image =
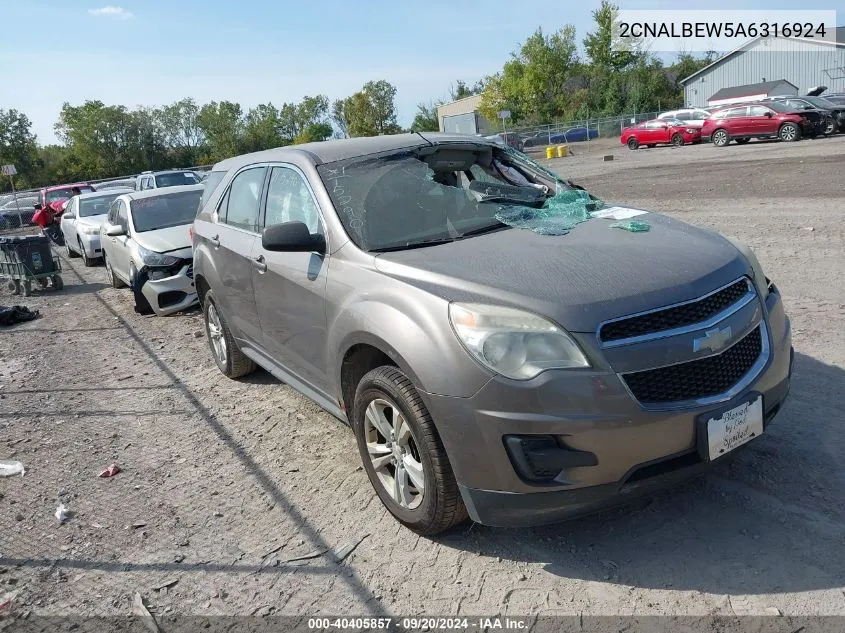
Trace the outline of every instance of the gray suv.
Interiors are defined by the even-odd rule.
[[[689,477],[765,432],[788,393],[792,368],[791,329],[779,293],[748,248],[720,234],[653,213],[606,204],[515,150],[477,137],[425,133],[331,141],[265,151],[222,161],[209,174],[194,227],[194,275],[214,359],[225,376],[238,378],[261,366],[352,426],[366,472],[382,502],[399,521],[421,534],[435,534],[467,518],[496,527],[548,523],[604,508]]]

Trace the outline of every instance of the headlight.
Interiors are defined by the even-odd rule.
[[[172,266],[180,261],[178,257],[158,253],[147,250],[139,246],[138,249],[144,265],[152,267],[161,267]]]
[[[99,227],[95,226],[89,226],[85,226],[81,227],[80,232],[86,235],[95,235],[99,234]]]
[[[694,128],[687,128],[686,131],[686,133],[690,134],[694,134],[698,131]]]
[[[451,303],[449,307],[449,318],[458,338],[473,357],[493,371],[509,378],[528,381],[547,369],[584,368],[591,366],[574,340],[565,332],[549,320],[534,314],[511,308],[480,304]]]
[[[759,295],[764,301],[769,293],[767,280],[760,263],[753,251],[746,245],[733,238],[723,234],[724,237],[747,259],[752,271],[752,278]]]

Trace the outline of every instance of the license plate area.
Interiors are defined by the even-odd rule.
[[[704,461],[714,461],[759,436],[763,434],[763,399],[761,394],[755,392],[739,403],[734,403],[727,407],[709,412],[700,416],[697,421],[697,441],[699,454]]]

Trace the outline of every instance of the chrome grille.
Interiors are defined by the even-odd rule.
[[[729,390],[741,380],[753,367],[762,353],[764,345],[762,328],[759,324],[756,328],[732,346],[719,354],[675,365],[625,374],[621,376],[634,397],[643,404],[662,404],[700,399],[719,395]]]
[[[715,316],[734,305],[751,292],[752,286],[743,278],[727,286],[698,300],[629,317],[603,324],[599,332],[599,337],[602,342],[612,342],[670,330],[703,322]]]

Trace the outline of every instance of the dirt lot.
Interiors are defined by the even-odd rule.
[[[706,477],[631,507],[562,525],[514,532],[467,524],[438,539],[420,538],[397,525],[379,504],[361,468],[351,431],[301,396],[262,372],[241,383],[225,379],[212,363],[198,313],[167,318],[142,318],[133,313],[129,292],[107,288],[105,270],[66,260],[65,291],[18,301],[43,311],[40,320],[0,331],[0,457],[22,460],[28,474],[0,481],[0,596],[12,593],[15,614],[128,615],[134,592],[142,593],[152,613],[163,614],[662,614],[845,614],[845,485],[842,395],[845,391],[845,198],[842,187],[845,137],[792,144],[756,143],[719,150],[710,146],[630,151],[608,144],[615,161],[602,162],[602,145],[552,164],[608,201],[633,203],[732,234],[754,247],[768,275],[779,284],[793,322],[797,362],[792,397],[767,436]],[[74,512],[60,527],[53,514],[61,500]],[[115,460],[124,471],[110,480],[95,476]],[[331,550],[361,541],[342,562]]]

